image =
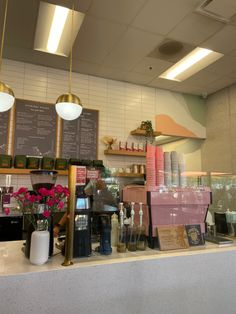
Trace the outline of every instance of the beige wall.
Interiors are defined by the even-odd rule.
[[[207,109],[206,114],[206,132],[207,138],[202,146],[202,165],[203,171],[210,171],[231,172],[236,173],[236,83],[230,87],[223,89],[208,97],[206,104]]]

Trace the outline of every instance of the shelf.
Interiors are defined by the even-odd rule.
[[[144,174],[136,173],[114,173],[116,174],[111,174],[111,176],[118,177],[135,177],[140,178],[144,176]]]
[[[110,155],[131,156],[140,157],[144,157],[146,156],[146,152],[138,152],[130,151],[114,150],[105,150],[104,153],[106,155]]]
[[[30,171],[35,170],[42,170],[40,169],[25,169],[9,168],[0,168],[0,174],[12,174],[25,175],[30,174]],[[58,175],[68,175],[68,171],[66,170],[54,170],[58,172]]]
[[[187,139],[187,137],[181,136],[165,135],[160,132],[158,132],[154,131],[155,143],[158,145],[162,145],[167,144],[173,142],[179,141],[180,140]],[[138,128],[130,132],[131,135],[136,136],[145,136],[145,132],[147,131]]]
[[[136,129],[130,132],[131,135],[140,136],[145,136],[146,134],[146,130],[143,130],[139,128]],[[162,135],[162,134],[161,132],[157,132],[155,130],[153,134],[155,137],[158,136]]]

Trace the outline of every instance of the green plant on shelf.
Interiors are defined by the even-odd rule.
[[[146,142],[148,142],[153,143],[154,139],[154,131],[152,125],[152,121],[148,120],[144,121],[141,121],[140,128],[141,130],[145,130],[145,134]]]

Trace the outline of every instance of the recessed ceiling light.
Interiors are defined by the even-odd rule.
[[[40,2],[35,38],[34,47],[35,50],[51,53],[64,56],[68,56],[70,52],[71,48],[71,19],[69,18],[72,10],[64,7],[44,2]],[[73,43],[77,35],[84,18],[85,14],[74,10],[73,26],[72,39],[72,43]]]
[[[223,56],[223,54],[215,52],[211,50],[197,47],[191,52],[186,56],[175,64],[170,68],[159,76],[161,78],[178,81],[180,82],[185,80],[186,79],[217,60]]]

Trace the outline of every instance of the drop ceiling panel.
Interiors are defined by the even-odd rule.
[[[236,27],[231,25],[226,25],[225,27],[213,36],[201,44],[201,47],[211,49],[217,52],[226,53],[228,53],[233,50],[236,49]]]
[[[204,16],[193,13],[185,17],[175,28],[175,29],[168,34],[169,37],[177,40],[193,44],[198,45],[203,41],[205,40],[215,33],[225,25],[221,22],[215,21]]]
[[[173,29],[175,25],[181,21],[188,13],[195,9],[196,5],[198,4],[199,0],[180,0],[176,1],[170,0],[149,0],[147,4],[145,5],[143,9],[137,16],[134,21],[132,25],[148,31],[160,34],[165,35]]]
[[[114,21],[120,23],[129,24],[134,18],[140,9],[147,1],[148,0],[118,0],[120,1],[114,0],[94,0],[90,8],[88,13],[96,17],[103,18]]]
[[[116,67],[119,67],[124,70],[128,70],[135,66],[136,63],[144,57],[157,45],[163,40],[163,36],[156,35],[149,33],[130,27],[118,43],[114,46],[112,51],[106,58],[104,62],[105,65]]]
[[[191,77],[185,80],[183,85],[185,84],[189,84],[201,86],[206,87],[208,84],[213,82],[221,77],[221,74],[214,73],[206,70],[207,69],[204,69],[202,70]]]
[[[208,94],[209,94],[213,93],[217,91],[233,84],[236,82],[236,79],[230,78],[231,77],[226,77],[222,76],[219,80],[214,81],[214,82],[207,85],[207,90]]]
[[[219,0],[214,0],[209,3],[206,8],[207,10],[208,11],[213,13],[224,17],[228,19],[230,19],[232,15],[236,12],[236,1],[234,0],[223,0],[225,1]]]
[[[135,72],[147,75],[151,77],[153,77],[157,76],[167,69],[168,68],[173,65],[173,63],[158,59],[149,57],[145,57],[137,64],[135,66],[132,70],[132,72]]]
[[[131,82],[137,84],[141,84],[145,85],[149,83],[152,79],[149,75],[142,74],[140,73],[128,72],[125,76],[125,80],[128,80],[126,81]]]
[[[206,70],[218,74],[222,76],[227,75],[234,71],[236,71],[236,57],[230,56],[225,56],[223,57],[207,67]]]
[[[78,36],[74,45],[74,57],[97,63],[102,62],[108,53],[126,29],[126,27],[122,25],[104,20],[94,18],[90,16],[86,16]]]

